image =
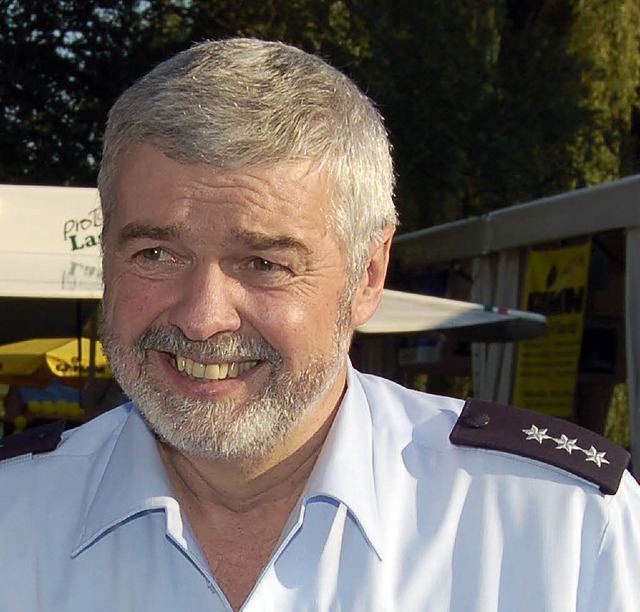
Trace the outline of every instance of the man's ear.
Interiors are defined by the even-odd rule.
[[[395,226],[387,226],[382,233],[382,241],[374,247],[370,255],[369,262],[353,298],[352,303],[352,324],[355,329],[369,320],[376,310],[380,301],[388,267],[390,249],[392,240],[395,230]]]

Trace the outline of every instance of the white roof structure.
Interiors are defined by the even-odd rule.
[[[612,182],[549,197],[493,211],[481,216],[448,223],[396,236],[393,241],[393,255],[406,265],[423,267],[427,262],[441,262],[478,256],[519,247],[623,228],[640,227],[640,174]]]

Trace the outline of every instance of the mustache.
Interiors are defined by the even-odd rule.
[[[215,336],[202,341],[190,340],[178,327],[152,325],[136,340],[135,347],[138,351],[155,350],[183,356],[199,362],[214,362],[235,361],[241,359],[261,361],[267,361],[277,366],[283,364],[283,359],[280,353],[270,344],[262,338],[252,337],[242,333],[232,333]]]

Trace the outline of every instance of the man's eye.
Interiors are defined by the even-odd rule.
[[[251,261],[251,266],[255,270],[261,272],[267,272],[276,270],[282,268],[279,265],[264,259],[257,258]]]
[[[165,249],[160,247],[155,247],[151,248],[145,249],[138,254],[143,258],[150,261],[175,261],[175,257],[171,253]]]

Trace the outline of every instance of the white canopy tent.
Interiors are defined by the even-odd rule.
[[[82,188],[22,186],[0,185],[0,297],[92,299],[100,299],[102,292],[100,246],[99,242],[102,223],[99,199],[96,188]],[[460,328],[473,329],[478,336],[496,341],[524,339],[542,334],[546,328],[545,317],[530,313],[385,289],[380,306],[373,318],[358,331],[365,333],[403,333]]]

